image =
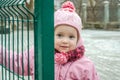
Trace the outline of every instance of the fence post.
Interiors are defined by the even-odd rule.
[[[118,3],[118,13],[117,11],[118,16],[118,20],[120,23],[120,3]]]
[[[34,30],[35,28],[34,35],[35,39],[34,43],[35,41],[34,47],[35,45],[35,80],[54,80],[54,26],[53,28],[54,24],[54,1],[52,0],[35,0],[35,16],[36,22],[35,20],[35,25]]]
[[[82,3],[82,20],[84,27],[87,19],[87,4],[86,3]]]
[[[108,28],[107,27],[107,23],[109,23],[109,1],[104,1],[104,29]]]

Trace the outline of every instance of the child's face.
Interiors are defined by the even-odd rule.
[[[66,25],[59,25],[61,26],[57,26],[55,29],[54,37],[55,39],[55,44],[54,42],[55,49],[56,49],[61,52],[67,52],[71,50],[74,50],[76,47],[77,42],[78,38],[76,29],[70,26]]]

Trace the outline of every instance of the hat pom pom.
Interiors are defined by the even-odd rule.
[[[64,9],[66,11],[70,11],[71,12],[75,11],[75,7],[73,3],[71,1],[67,1],[62,4],[62,9]]]

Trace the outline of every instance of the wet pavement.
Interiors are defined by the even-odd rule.
[[[101,79],[102,80],[120,80],[119,78],[120,76],[120,49],[119,51],[120,47],[120,31],[110,31],[94,30],[83,30],[82,33],[82,38],[83,38],[86,49],[86,51],[85,55],[89,57],[87,58],[90,58],[94,63],[98,73]],[[28,45],[26,39],[27,41],[27,34],[25,30],[24,32],[24,40],[23,38],[24,44],[23,43],[24,47],[24,51],[26,49],[27,45]],[[33,45],[34,44],[33,39],[34,35],[33,37],[33,31],[30,31],[30,45]],[[17,42],[17,40],[14,40],[14,44],[15,43],[21,42],[21,40],[20,40]],[[17,38],[16,35],[17,37],[17,32],[15,32],[15,38]],[[19,44],[20,48],[21,51],[21,46],[23,45]],[[16,45],[15,46],[15,50],[17,50]],[[12,32],[10,35],[12,36]],[[11,45],[13,44],[11,41]],[[18,38],[21,39],[21,38],[22,37]],[[0,38],[1,40],[1,35]],[[19,34],[21,34],[20,32]]]

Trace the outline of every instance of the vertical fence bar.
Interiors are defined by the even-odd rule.
[[[36,18],[37,22],[35,22],[35,28],[34,26],[35,31],[34,36],[35,36],[35,40],[34,43],[35,41],[34,47],[35,45],[35,80],[54,80],[54,56],[53,58],[54,52],[54,37],[52,36],[54,36],[53,32],[54,34],[54,29],[53,25],[54,27],[53,22],[54,24],[53,16],[54,12],[53,14],[54,10],[54,1],[52,0],[35,0],[35,20]]]

